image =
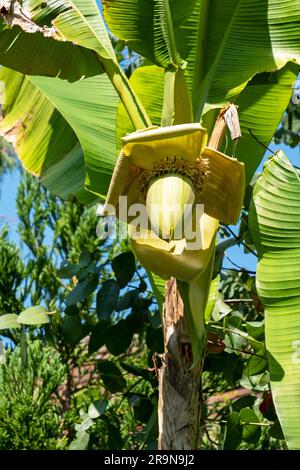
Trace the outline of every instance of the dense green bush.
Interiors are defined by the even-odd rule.
[[[54,349],[44,345],[40,341],[36,340],[29,343],[27,349],[27,363],[25,368],[22,358],[22,349],[18,346],[13,351],[8,348],[3,357],[0,367],[0,449],[14,450],[19,449],[64,449],[67,444],[68,423],[67,416],[62,414],[62,406],[56,393],[66,379],[66,366],[62,364],[60,356]]]

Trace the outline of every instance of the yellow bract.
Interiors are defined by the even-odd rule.
[[[207,160],[208,168],[209,173],[205,181],[202,197],[205,212],[211,216],[219,219],[222,223],[234,225],[237,223],[242,208],[245,189],[245,177],[244,164],[235,159],[215,150],[206,147],[202,154],[202,158]]]
[[[236,224],[243,204],[243,198],[245,186],[244,173],[244,165],[240,162],[206,146],[207,142],[207,131],[198,124],[192,123],[162,128],[154,127],[130,134],[123,138],[123,147],[117,162],[107,197],[106,205],[110,204],[118,210],[120,196],[128,196],[127,206],[137,203],[145,203],[146,195],[151,179],[168,174],[173,173],[191,177],[195,189],[196,203],[204,204],[204,212],[226,224]],[[131,221],[129,217],[126,221]]]
[[[123,147],[115,169],[107,197],[105,211],[109,212],[109,205],[114,206],[117,216],[129,224],[130,234],[133,249],[143,265],[162,277],[166,278],[173,276],[182,281],[191,282],[203,273],[213,255],[216,234],[219,221],[228,224],[236,224],[243,204],[244,186],[244,165],[237,160],[207,147],[207,132],[198,124],[194,123],[161,128],[153,127],[130,134],[123,138]],[[137,227],[133,215],[123,211],[119,196],[126,196],[126,203],[128,208],[137,203],[144,204],[147,208],[151,225],[144,222]],[[192,235],[183,233],[181,238],[173,235],[183,219],[183,209],[185,204],[193,206],[188,218],[192,220]],[[151,205],[157,206],[156,212],[151,212]],[[204,213],[195,209],[200,206],[204,209]]]
[[[201,240],[201,248],[194,250],[188,248],[186,239],[167,242],[159,238],[152,232],[145,230],[136,237],[135,226],[129,225],[129,234],[133,250],[143,266],[165,279],[172,276],[182,281],[190,282],[201,274],[207,266],[212,254],[215,244],[215,238],[219,222],[203,213],[198,222]]]

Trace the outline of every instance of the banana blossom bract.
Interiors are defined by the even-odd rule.
[[[182,281],[191,282],[202,274],[211,260],[214,251],[215,239],[219,221],[228,224],[236,224],[243,203],[244,187],[244,165],[237,160],[207,147],[207,131],[198,124],[192,123],[161,128],[153,127],[132,133],[123,138],[123,147],[117,162],[107,197],[105,211],[109,212],[109,204],[115,208],[119,218],[129,223],[129,233],[133,249],[143,266],[164,278],[173,276]],[[156,178],[165,177],[169,175],[181,175],[191,181],[195,196],[195,202],[204,206],[204,213],[198,214],[194,211],[192,215],[192,225],[201,238],[201,248],[190,250],[187,238],[165,240],[161,238],[147,226],[141,227],[137,235],[132,216],[122,213],[119,196],[127,196],[127,208],[138,203],[145,204],[150,184]],[[176,194],[176,185],[174,185],[174,199]]]

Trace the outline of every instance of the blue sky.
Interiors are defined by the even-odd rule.
[[[5,223],[10,227],[10,239],[15,242],[19,243],[19,238],[17,234],[17,229],[18,221],[16,209],[16,201],[17,189],[20,177],[19,169],[4,176],[0,184],[0,227]],[[238,265],[254,272],[256,268],[256,259],[254,255],[250,254],[245,254],[243,247],[238,247],[236,246],[226,251],[226,253],[231,260]],[[300,166],[300,151],[299,147],[295,149],[291,149],[285,146],[277,146],[273,145],[270,149],[275,150],[282,148],[286,153],[290,159],[295,165]],[[227,268],[235,268],[226,257],[223,266]],[[260,167],[261,170],[264,161],[265,161],[267,157],[266,155]],[[237,226],[232,228],[237,232]]]
[[[17,232],[16,234],[18,221],[17,217],[16,204],[17,189],[20,177],[20,170],[14,170],[13,172],[5,175],[0,182],[0,227],[5,223],[9,226],[10,230],[10,239],[14,241],[18,241]]]

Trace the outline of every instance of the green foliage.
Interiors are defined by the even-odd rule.
[[[67,441],[66,433],[69,425],[67,416],[62,414],[62,407],[58,394],[57,396],[58,387],[62,387],[66,377],[66,368],[59,355],[53,348],[43,345],[39,340],[28,342],[28,364],[26,368],[23,367],[20,346],[12,350],[7,350],[4,356],[4,361],[0,366],[0,449],[4,450],[51,449],[62,449],[66,447]]]
[[[262,306],[258,300],[253,276],[245,271],[239,272],[234,270],[221,272],[220,297],[227,308],[221,307],[217,302],[208,325],[208,338],[204,377],[204,393],[207,400],[206,420],[207,440],[204,436],[203,444],[206,448],[231,449],[264,449],[285,448],[285,444],[277,440],[272,431],[276,414],[270,392],[270,379],[266,356]]]
[[[56,431],[56,439],[33,443],[28,441],[27,448],[53,448],[58,447],[87,448],[118,448],[124,444],[127,449],[144,445],[145,434],[140,429],[146,428],[145,420],[157,407],[154,397],[156,385],[155,373],[147,369],[152,365],[151,358],[162,338],[154,302],[143,278],[144,274],[135,264],[132,253],[128,251],[127,243],[115,246],[109,241],[100,243],[96,238],[96,223],[95,208],[85,209],[73,202],[64,203],[50,194],[31,176],[24,174],[19,187],[17,205],[19,221],[19,234],[23,244],[24,255],[7,238],[7,230],[3,230],[1,242],[0,257],[4,268],[0,286],[2,337],[16,348],[23,364],[30,361],[30,352],[24,343],[25,333],[28,341],[38,338],[53,351],[57,350],[66,375],[61,401],[60,415],[61,420]],[[105,307],[109,295],[100,295],[108,284],[114,286],[114,302]],[[80,427],[84,415],[94,405],[94,413],[89,422],[90,428],[83,430],[87,423]],[[45,325],[31,321],[39,315],[46,315],[49,311],[50,322]],[[7,437],[19,449],[23,444],[16,428],[15,437]],[[25,325],[22,330],[15,329],[19,315],[25,317]],[[95,411],[103,401],[107,400],[107,406],[95,417]],[[130,361],[133,356],[132,370],[124,369],[121,364]],[[66,422],[66,432],[61,443],[60,437],[62,422]],[[20,401],[18,414],[26,415],[26,408]],[[78,286],[84,282],[85,287],[78,296]],[[7,439],[0,444],[4,448],[8,446]],[[139,425],[140,439],[135,437]],[[146,414],[140,413],[146,403]],[[100,318],[105,311],[106,321]],[[12,375],[16,364],[12,362]],[[70,302],[70,295],[77,296]],[[146,434],[153,439],[153,432]],[[106,371],[108,366],[113,372]],[[42,360],[41,368],[46,364]],[[78,421],[74,429],[74,420]]]
[[[7,229],[2,229],[0,240],[0,263],[2,270],[2,275],[0,278],[0,288],[1,292],[0,301],[0,313],[10,312],[10,311],[19,313],[20,309],[20,304],[16,296],[16,292],[22,281],[24,270],[24,265],[20,255],[19,249],[12,243],[7,240]]]

